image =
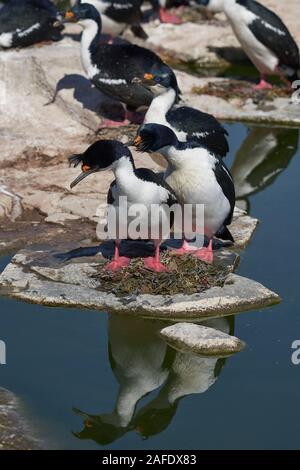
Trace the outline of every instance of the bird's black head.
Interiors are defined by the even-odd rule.
[[[149,89],[155,94],[153,95],[159,95],[163,93],[168,89],[172,88],[176,91],[176,96],[180,95],[180,89],[179,89],[176,77],[173,71],[166,67],[159,70],[154,70],[150,72],[145,73],[142,77],[134,77],[132,81],[134,83],[140,84]]]
[[[87,3],[83,3],[77,0],[76,5],[65,13],[64,22],[77,22],[84,25],[86,20],[94,20],[101,27],[101,20],[100,15],[97,10],[93,5]]]
[[[129,149],[119,141],[111,140],[100,140],[91,145],[84,153],[74,155],[69,158],[69,163],[75,167],[81,164],[82,173],[70,184],[71,189],[86,177],[93,173],[113,169],[114,167],[122,157],[128,158],[133,166],[134,166],[132,155]]]
[[[137,151],[150,153],[158,151],[165,147],[172,146],[176,146],[178,142],[177,138],[173,131],[167,127],[162,125],[156,124],[146,124],[141,126],[134,140],[134,145]]]
[[[121,437],[126,433],[127,429],[122,427],[116,426],[105,421],[105,415],[101,416],[91,415],[84,413],[77,409],[73,408],[74,413],[82,417],[83,421],[84,427],[80,432],[73,432],[74,436],[82,440],[91,439],[102,446],[107,445],[112,443]]]

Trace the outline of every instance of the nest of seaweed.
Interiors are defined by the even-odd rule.
[[[258,103],[264,101],[271,101],[277,98],[283,98],[290,97],[291,92],[288,87],[274,85],[272,89],[260,90],[255,90],[252,83],[240,80],[221,81],[221,80],[217,82],[211,82],[203,87],[194,87],[193,92],[200,95],[207,95],[217,97],[226,100],[241,99],[239,100],[245,101],[251,98],[254,103]]]
[[[208,289],[215,286],[223,287],[230,269],[216,263],[209,265],[192,256],[186,256],[176,257],[166,252],[161,254],[161,261],[169,270],[169,272],[157,273],[147,270],[144,266],[142,258],[132,259],[130,266],[116,273],[110,273],[100,268],[95,276],[101,283],[101,290],[113,293],[118,296],[147,294],[158,295],[169,295],[182,294],[189,295],[203,292]]]

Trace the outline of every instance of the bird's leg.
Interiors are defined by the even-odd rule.
[[[108,119],[103,119],[100,124],[99,127],[99,129],[108,128],[116,128],[130,125],[130,122],[126,118],[122,121],[116,121]]]
[[[144,264],[145,268],[155,272],[169,272],[168,268],[161,263],[160,260],[160,243],[162,242],[158,241],[160,242],[155,243],[155,255],[152,257],[148,257],[144,258]]]
[[[268,83],[266,80],[266,75],[262,74],[261,75],[260,83],[254,86],[255,91],[256,90],[260,90],[271,89],[273,88],[272,84]]]
[[[208,247],[204,247],[199,250],[196,251],[192,254],[201,260],[208,264],[212,264],[213,262],[213,241],[214,240],[210,239]]]
[[[130,263],[130,258],[122,256],[119,255],[119,250],[120,242],[116,240],[115,245],[114,257],[111,262],[105,265],[104,270],[107,271],[112,272],[116,272],[120,270],[124,267],[128,267]]]
[[[177,16],[167,11],[168,10],[164,8],[160,8],[159,13],[159,17],[161,22],[164,23],[178,24],[182,24],[182,20]]]
[[[178,256],[182,256],[188,254],[190,254],[198,250],[197,248],[191,245],[184,239],[181,248],[172,250],[170,254]]]
[[[146,114],[142,112],[132,111],[127,109],[125,113],[125,119],[130,123],[139,125],[143,123],[145,115]]]

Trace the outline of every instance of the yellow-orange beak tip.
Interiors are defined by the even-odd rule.
[[[154,75],[150,73],[145,73],[144,75],[144,79],[146,80],[150,80],[149,81],[154,79]]]
[[[65,20],[70,21],[76,21],[76,18],[73,12],[69,10],[70,11],[66,11],[64,17]]]
[[[136,136],[134,140],[134,144],[135,146],[139,146],[142,142],[142,138],[140,136]]]

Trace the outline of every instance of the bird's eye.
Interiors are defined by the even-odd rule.
[[[160,83],[161,81],[161,77],[157,76],[156,75],[154,79],[156,83]]]

